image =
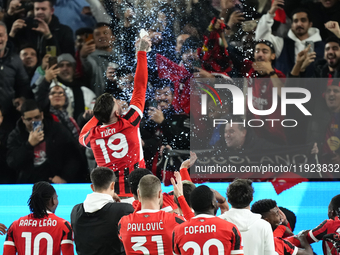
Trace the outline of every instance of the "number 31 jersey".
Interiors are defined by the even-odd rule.
[[[176,214],[157,210],[150,210],[144,209],[126,216],[122,217],[118,225],[119,237],[122,241],[127,255],[165,255],[172,254],[171,242],[172,238],[172,232],[174,227],[184,222],[184,219]]]

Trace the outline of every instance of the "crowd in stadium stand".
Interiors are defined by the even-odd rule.
[[[150,38],[152,45],[147,51],[147,80],[145,98],[141,110],[142,116],[137,125],[140,129],[140,140],[146,168],[168,185],[174,172],[189,155],[190,138],[194,137],[201,147],[191,149],[215,149],[235,153],[265,149],[283,148],[309,144],[313,154],[318,154],[318,162],[325,164],[340,164],[340,158],[340,86],[339,71],[340,65],[340,37],[339,18],[340,4],[337,0],[305,1],[278,0],[268,1],[199,0],[166,2],[158,1],[111,1],[107,0],[67,1],[55,1],[1,0],[0,5],[0,113],[0,152],[1,174],[0,183],[34,183],[38,181],[49,181],[54,183],[89,182],[89,172],[96,166],[106,166],[99,163],[94,149],[84,148],[77,143],[83,127],[94,115],[93,109],[100,96],[104,93],[112,94],[119,107],[119,116],[127,115],[135,83],[137,62],[136,43],[142,29]],[[231,96],[221,95],[220,106],[208,98],[208,113],[206,118],[197,117],[190,107],[190,99],[193,83],[198,78],[234,82],[240,78],[247,78],[247,88],[252,90],[252,106],[255,110],[246,112],[240,121],[252,120],[263,124],[261,128],[238,125],[229,133],[227,125],[221,125],[214,130],[199,127],[202,121],[219,118],[233,119],[233,101]],[[305,106],[311,117],[288,105],[286,114],[282,114],[281,103],[281,90],[286,87],[296,87],[307,88],[312,96]],[[292,129],[279,124],[286,119],[294,119],[299,124]],[[166,156],[171,150],[184,152],[167,160]],[[124,179],[137,166],[132,166],[125,170]],[[112,137],[109,143],[117,144],[119,139]],[[324,78],[320,83],[307,78]],[[259,110],[271,112],[266,115],[258,114]],[[271,111],[274,100],[278,105],[275,110]],[[95,146],[102,149],[106,147],[98,142]],[[297,101],[300,95],[294,95]]]

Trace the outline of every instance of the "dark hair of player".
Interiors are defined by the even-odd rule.
[[[90,175],[90,178],[96,192],[97,191],[103,191],[109,188],[109,187],[112,182],[116,182],[116,177],[113,171],[110,169],[106,167],[98,167],[94,169],[93,169]]]
[[[137,196],[137,193],[138,185],[140,181],[143,176],[151,174],[152,176],[152,172],[150,170],[143,168],[138,168],[131,172],[128,178],[130,187],[130,190],[132,194]]]
[[[28,201],[28,203],[30,210],[33,214],[35,218],[42,218],[46,216],[48,216],[47,211],[47,207],[49,202],[53,197],[56,192],[54,188],[50,183],[43,181],[34,184],[32,189],[32,193]]]
[[[331,201],[330,204],[332,208],[331,208],[334,212],[336,215],[336,216],[340,217],[340,194],[335,196],[334,196]]]
[[[104,93],[98,97],[95,103],[93,111],[94,111],[94,115],[98,120],[99,122],[104,123],[108,123],[110,120],[111,115],[113,107],[114,107],[115,103],[111,94],[107,93]]]
[[[234,181],[228,186],[227,193],[228,200],[232,207],[241,209],[246,207],[249,206],[253,198],[254,189],[253,189],[252,185],[252,181],[248,179],[237,179]]]
[[[189,181],[184,180],[183,182],[182,180],[183,186],[183,194],[186,201],[190,208],[191,206],[192,208],[190,198],[192,191],[196,188],[195,184]],[[180,207],[180,205],[176,196],[174,196],[174,202],[178,205],[176,206]]]
[[[262,199],[257,201],[252,205],[251,210],[253,213],[257,213],[262,215],[262,218],[265,218],[267,213],[272,209],[276,207],[277,205],[276,201],[275,201],[271,199]]]
[[[148,200],[151,200],[157,197],[158,193],[161,189],[161,183],[159,179],[155,176],[150,174],[143,177],[141,179],[138,186],[139,193],[141,198]]]
[[[191,206],[194,210],[196,214],[208,212],[207,211],[215,207],[213,205],[214,194],[212,190],[207,186],[205,185],[201,185],[192,191],[190,196]]]

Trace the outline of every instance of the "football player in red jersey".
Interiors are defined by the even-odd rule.
[[[4,246],[3,255],[9,255],[16,254],[21,255],[34,254],[38,255],[47,254],[55,255],[63,253],[63,255],[74,255],[73,244],[73,238],[72,229],[69,223],[65,220],[56,216],[54,213],[58,204],[58,197],[53,186],[47,182],[39,182],[34,184],[28,204],[32,213],[17,220],[12,223],[8,230]]]
[[[137,195],[138,186],[140,179],[146,175],[153,175],[151,171],[147,169],[143,168],[138,168],[131,172],[128,178],[129,178],[129,184],[131,192],[133,195],[135,200],[131,203],[135,210],[136,209],[138,205],[138,193]],[[177,207],[176,203],[174,201],[174,195],[170,195],[167,193],[163,193],[162,196],[161,210],[166,212],[170,212],[174,211]]]
[[[280,210],[277,205],[276,201],[269,199],[263,199],[255,202],[252,206],[251,211],[254,213],[258,213],[262,215],[262,218],[270,223],[273,231],[281,224],[281,217]],[[309,243],[308,243],[305,235],[300,235],[299,239],[304,249],[299,248],[295,246],[290,242],[280,237],[274,237],[275,251],[280,255],[313,255],[313,251]]]
[[[208,186],[202,185],[193,190],[190,197],[191,205],[195,212],[196,216],[176,227],[173,232],[173,254],[186,254],[190,255],[195,254],[218,254],[222,255],[237,254],[243,254],[243,250],[241,244],[241,236],[239,231],[235,225],[215,216],[218,208],[214,193]]]
[[[97,165],[103,167],[108,167],[114,171],[118,180],[115,184],[115,192],[122,197],[131,197],[128,181],[128,176],[130,172],[139,167],[145,167],[142,148],[139,126],[144,108],[146,91],[148,78],[146,53],[151,46],[150,37],[146,36],[140,40],[137,56],[137,68],[134,80],[134,88],[129,109],[125,115],[120,116],[120,107],[116,100],[112,95],[105,93],[97,98],[94,108],[94,116],[83,128],[80,134],[79,141],[83,146],[92,148]]]
[[[323,221],[320,225],[313,229],[309,231],[307,237],[307,241],[310,243],[319,242],[317,241],[323,240],[322,244],[323,250],[324,255],[338,255],[339,253],[333,243],[327,240],[324,240],[324,237],[329,234],[340,234],[340,219],[339,221],[340,213],[340,194],[333,197],[328,207],[328,215],[329,219]],[[300,243],[295,239],[290,240],[297,246],[300,246]]]
[[[122,217],[118,225],[119,233],[119,237],[122,241],[127,255],[154,254],[152,255],[172,254],[171,242],[172,238],[171,238],[174,227],[184,222],[183,218],[175,214],[162,211],[159,209],[162,198],[161,182],[156,176],[150,175],[146,175],[140,180],[138,190],[138,198],[141,203],[141,210],[129,215]]]

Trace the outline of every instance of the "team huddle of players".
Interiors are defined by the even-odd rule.
[[[197,186],[187,181],[182,182],[180,172],[175,173],[176,181],[172,179],[174,187],[173,194],[166,194],[165,197],[177,199],[164,201],[160,181],[146,169],[137,169],[132,172],[130,181],[136,190],[134,210],[130,204],[122,202],[115,202],[114,183],[118,180],[110,169],[101,167],[93,170],[91,177],[93,190],[92,203],[87,201],[74,207],[71,214],[71,225],[65,220],[58,217],[54,214],[58,204],[58,199],[55,189],[48,182],[38,182],[33,187],[32,194],[29,200],[29,206],[32,213],[14,222],[8,229],[3,254],[61,254],[73,254],[73,230],[77,254],[165,254],[215,255],[246,254],[312,255],[313,251],[309,244],[323,240],[324,255],[338,255],[340,223],[340,194],[333,197],[328,208],[329,218],[312,230],[305,231],[296,236],[291,231],[289,222],[274,200],[266,199],[257,201],[250,207],[254,191],[251,180],[238,179],[231,183],[227,189],[228,202],[233,206],[217,218],[218,204],[227,202],[218,200],[215,191],[204,185]],[[99,195],[104,196],[111,195],[109,201],[100,207],[84,214],[79,214],[79,209],[84,207],[86,212],[104,201]],[[101,225],[100,219],[106,220],[106,226]],[[111,223],[105,217],[114,219]],[[174,210],[167,212],[170,206]],[[85,216],[86,222],[80,222]],[[138,181],[137,187],[132,183]],[[110,235],[115,235],[113,240]]]

